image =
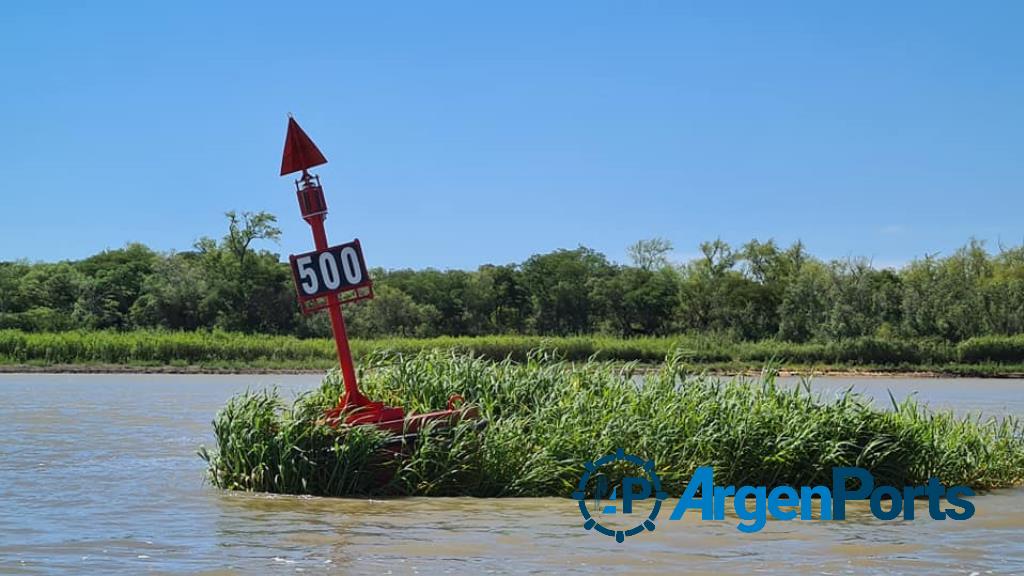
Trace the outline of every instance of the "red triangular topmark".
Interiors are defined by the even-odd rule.
[[[281,176],[327,163],[326,159],[314,143],[293,118],[289,117],[286,140],[282,159]]]

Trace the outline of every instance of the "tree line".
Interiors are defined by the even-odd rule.
[[[717,239],[700,245],[700,257],[685,263],[670,262],[671,244],[661,239],[639,241],[629,248],[631,264],[617,264],[591,248],[562,249],[532,256],[519,264],[481,265],[477,270],[372,270],[376,299],[345,308],[350,331],[356,337],[516,334],[547,335],[606,334],[618,336],[712,334],[738,340],[776,339],[795,342],[828,342],[863,336],[932,338],[956,342],[975,336],[1024,334],[1024,247],[1002,247],[994,253],[974,239],[952,254],[924,256],[898,269],[874,267],[867,259],[822,260],[809,255],[801,242],[783,248],[772,241],[753,240],[737,247]],[[289,266],[265,246],[281,236],[273,214],[228,212],[228,230],[221,239],[200,238],[189,251],[161,253],[137,243],[79,260],[53,263],[0,262],[0,327],[34,331],[157,328],[177,330],[220,329],[238,332],[327,336],[331,330],[324,314],[305,317],[298,312]]]

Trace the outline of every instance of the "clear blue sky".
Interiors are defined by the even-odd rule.
[[[198,236],[222,234],[225,210],[268,210],[280,217],[283,254],[310,249],[310,233],[299,217],[291,180],[277,176],[288,111],[293,113],[331,162],[320,170],[331,208],[327,231],[334,244],[360,236],[370,266],[472,268],[482,263],[519,261],[533,253],[585,244],[623,262],[629,242],[659,235],[675,243],[677,259],[691,257],[702,239],[802,241],[823,258],[865,255],[884,265],[954,249],[971,237],[1016,244],[1024,237],[1024,4],[1017,2],[508,2],[269,3],[163,2],[11,2],[0,21],[0,259],[71,260],[136,240],[161,250],[185,250]]]

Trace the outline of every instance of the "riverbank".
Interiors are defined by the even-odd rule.
[[[184,366],[168,365],[67,364],[0,364],[0,374],[108,374],[251,375],[269,374],[292,375],[322,374],[334,365],[317,368],[264,367],[235,365],[222,366],[188,365]],[[894,376],[925,379],[948,378],[979,378],[1024,379],[1024,366],[953,366],[937,368],[909,367],[862,369],[821,366],[810,366],[804,367],[783,365],[777,375],[784,377],[815,377],[819,376],[857,378],[890,378]],[[755,377],[760,374],[760,369],[716,365],[706,367],[696,366],[697,369],[710,375]],[[637,366],[638,373],[657,370],[658,364],[641,364]]]
[[[509,358],[521,362],[535,354],[575,362],[591,360],[638,363],[652,369],[671,357],[695,370],[721,374],[758,373],[767,362],[780,367],[783,373],[851,376],[902,375],[929,377],[1024,377],[1024,337],[987,337],[952,343],[930,340],[903,340],[863,338],[827,343],[795,343],[776,341],[742,342],[699,336],[684,336],[626,339],[602,336],[562,337],[514,336],[483,336],[479,337],[399,338],[351,341],[356,360],[390,352],[408,355],[427,350],[442,350],[467,353],[494,360]],[[162,332],[158,331],[31,333],[0,330],[0,372],[97,373],[321,373],[336,364],[333,341],[326,339],[301,339],[289,336],[257,335],[220,332]]]

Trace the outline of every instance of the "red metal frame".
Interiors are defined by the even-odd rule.
[[[374,295],[372,288],[372,282],[357,289],[338,292],[336,294],[341,304],[353,303],[358,301],[372,299]],[[318,311],[324,310],[330,305],[326,296],[321,296],[306,298],[298,297],[301,312],[305,315],[310,315]]]

